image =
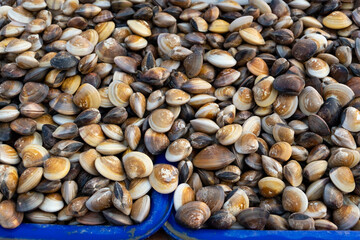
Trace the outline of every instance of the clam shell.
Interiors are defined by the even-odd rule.
[[[178,184],[178,181],[179,173],[178,169],[171,165],[167,164],[155,164],[152,173],[150,174],[149,179],[151,185],[156,191],[160,193],[165,194],[173,192],[177,188]]]
[[[98,172],[103,176],[114,181],[121,181],[125,180],[126,176],[120,160],[120,159],[115,156],[106,156],[104,157],[98,157],[95,161],[95,167]]]
[[[195,193],[193,189],[186,183],[181,183],[183,184],[179,184],[176,190],[175,190],[173,199],[174,203],[174,208],[176,212],[181,206],[182,206],[189,202],[195,201]]]
[[[220,145],[215,144],[205,148],[197,154],[193,160],[193,163],[196,167],[207,170],[217,170],[227,166],[228,165],[235,160],[235,155],[230,151],[226,148]]]
[[[143,178],[149,176],[151,173],[153,169],[153,165],[152,160],[145,154],[140,152],[132,151],[134,152],[127,153],[122,159],[125,171],[127,176],[131,179],[139,178]]]
[[[177,212],[176,211],[175,219],[181,224],[187,227],[194,229],[199,229],[210,217],[211,213],[209,208],[205,203],[198,201],[194,201],[186,204],[179,208]]]

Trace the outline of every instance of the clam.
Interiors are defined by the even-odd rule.
[[[335,98],[341,105],[342,106],[346,106],[354,97],[354,93],[351,88],[350,88],[346,85],[339,83],[333,83],[335,84],[331,84],[324,87],[324,99],[326,100],[330,98]]]
[[[85,215],[88,211],[88,209],[85,204],[89,198],[88,196],[84,196],[82,197],[78,197],[74,199],[68,204],[67,208],[66,215],[77,217],[80,217]]]
[[[251,89],[244,87],[240,87],[235,94],[234,94],[232,99],[233,103],[238,110],[242,111],[251,109],[254,105],[253,94],[251,90]]]
[[[126,215],[129,215],[131,211],[132,205],[133,204],[131,196],[128,190],[127,189],[117,182],[115,182],[113,195],[112,196],[112,203],[113,203],[115,208],[116,208],[120,211]]]
[[[138,178],[142,178],[146,177],[150,175],[153,169],[153,165],[152,160],[145,154],[140,152],[132,151],[134,152],[127,153],[123,158],[123,163],[127,176],[132,179]]]
[[[292,229],[299,230],[314,230],[315,228],[315,223],[313,218],[305,214],[301,213],[294,213],[290,215],[289,218],[288,223],[289,221],[289,225]]]
[[[245,209],[249,208],[249,199],[245,192],[241,189],[235,189],[229,193],[226,198],[224,203],[223,208],[224,209],[228,211],[233,215],[236,216],[242,211]]]
[[[126,150],[128,148],[123,144],[115,140],[109,139],[107,139],[100,143],[96,148],[96,149],[100,154],[107,155],[116,155]]]
[[[157,110],[153,111],[149,117],[149,124],[152,129],[157,132],[162,133],[169,131],[171,127],[174,120],[174,116],[172,112],[170,110],[164,109],[155,109]]]
[[[41,193],[31,191],[29,192],[23,193],[18,196],[16,204],[16,211],[21,212],[26,212],[34,210],[39,207],[44,200],[44,195]]]
[[[180,138],[171,143],[168,147],[165,154],[165,158],[169,161],[171,162],[175,162],[180,161],[186,158],[191,154],[192,150],[192,148],[190,143],[188,140]]]
[[[5,164],[14,165],[19,163],[20,161],[20,159],[15,149],[9,145],[5,144],[0,144],[0,162]]]
[[[159,154],[169,146],[170,142],[167,136],[163,133],[159,133],[154,131],[150,128],[145,132],[144,138],[144,142],[147,149],[151,154],[155,155]]]
[[[321,218],[325,217],[327,213],[327,208],[325,204],[323,202],[319,201],[309,201],[308,208],[304,213],[310,217],[315,218],[313,219]]]
[[[335,148],[333,149],[332,149],[330,158],[328,160],[329,166],[332,167],[337,167],[346,166],[350,168],[354,167],[358,164],[360,160],[360,156],[358,151],[345,148]]]
[[[199,229],[210,217],[211,213],[209,208],[205,203],[198,201],[194,201],[186,204],[180,207],[176,213],[175,218],[179,223],[187,227],[195,229]]]
[[[58,142],[51,148],[51,149],[49,152],[54,155],[60,156],[63,157],[69,157],[76,153],[76,152],[80,150],[84,143],[73,140],[63,140]]]
[[[46,159],[44,163],[44,177],[49,180],[59,180],[65,177],[68,173],[70,169],[70,162],[67,158],[63,157],[51,157],[47,159]]]
[[[114,181],[121,181],[125,180],[126,176],[120,160],[120,159],[115,156],[107,156],[103,157],[97,157],[94,164],[96,169],[101,175]]]
[[[41,145],[35,144],[29,144],[24,147],[21,152],[21,156],[23,164],[26,167],[35,167],[42,166],[45,160],[47,160],[50,156],[49,152],[43,147]]]
[[[261,107],[265,107],[269,106],[274,102],[276,98],[278,93],[276,89],[273,87],[274,79],[273,77],[269,76],[259,75],[255,80],[255,84],[252,90],[254,98],[255,101],[257,105]]]
[[[105,137],[101,129],[100,125],[96,124],[91,124],[89,125],[84,126],[80,128],[79,129],[79,134],[84,141],[91,146],[95,147],[100,144],[104,139],[105,141]]]
[[[78,191],[78,186],[76,182],[72,180],[68,181],[64,181],[64,182],[61,187],[61,193],[64,200],[68,205],[76,196]]]
[[[112,82],[109,86],[109,90],[108,95],[109,93],[109,99],[114,106],[124,107],[128,106],[130,97],[132,95],[133,91],[129,85],[119,82]]]
[[[254,28],[248,27],[250,28],[246,28],[239,30],[239,33],[243,40],[250,44],[255,45],[265,45],[265,42],[263,38],[259,32]]]
[[[93,212],[99,212],[112,206],[112,193],[109,188],[102,188],[95,192],[91,197],[87,199],[85,204],[87,209],[88,209]]]
[[[304,171],[304,177],[308,179],[310,182],[318,180],[322,177],[326,170],[328,165],[327,161],[321,160],[317,160],[319,161],[314,161],[305,166]]]
[[[261,195],[268,198],[271,198],[275,196],[280,194],[284,189],[285,187],[285,183],[281,180],[277,178],[271,177],[264,177],[266,178],[262,178],[258,183],[259,190]]]
[[[352,23],[352,21],[342,12],[338,11],[334,11],[328,15],[323,19],[323,24],[327,27],[331,29],[342,29],[347,27],[351,25]]]
[[[360,215],[358,207],[352,204],[350,205],[345,205],[336,210],[334,210],[333,215],[333,223],[337,225],[339,229],[349,229],[351,228],[357,223],[359,215]]]
[[[301,185],[303,178],[303,171],[301,166],[298,162],[294,160],[290,160],[284,167],[283,169],[285,178],[292,186],[297,187],[300,185]]]
[[[134,199],[138,199],[142,197],[148,193],[150,191],[151,187],[150,183],[148,178],[136,178],[138,179],[132,179],[129,185],[129,192],[133,200]]]
[[[73,55],[78,56],[85,56],[89,54],[91,54],[94,49],[95,46],[87,39],[86,38],[79,35],[74,37],[66,43],[66,50]]]
[[[151,30],[149,24],[144,20],[128,20],[127,23],[128,27],[130,28],[132,32],[140,36],[145,37],[149,37],[151,34]]]
[[[166,193],[170,193],[174,191],[178,185],[178,181],[179,173],[178,169],[171,165],[167,164],[155,164],[152,173],[150,174],[149,179],[151,185],[157,192],[165,194]]]
[[[213,50],[211,50],[205,54],[205,58],[208,62],[217,67],[222,68],[227,68],[232,67],[236,64],[236,60],[231,56],[231,54],[223,50],[215,49]]]
[[[84,109],[95,108],[99,108],[101,103],[101,100],[100,95],[96,88],[90,84],[86,83],[85,83],[78,88],[76,93],[73,98],[74,103],[80,108]]]
[[[299,107],[302,112],[306,115],[316,114],[317,113],[324,102],[323,99],[319,93],[313,87],[309,86],[307,86],[301,93],[299,97]]]
[[[349,107],[344,110],[341,118],[342,122],[342,127],[352,132],[358,132],[359,130],[359,126],[358,121],[360,113],[360,111],[357,109],[353,107]]]
[[[346,193],[352,192],[355,188],[355,183],[353,175],[350,169],[347,167],[341,166],[343,167],[339,167],[333,168],[331,169],[329,174],[330,178],[334,185],[342,191]]]
[[[11,199],[15,193],[15,192],[17,189],[19,177],[18,176],[18,172],[16,168],[8,165],[0,165],[1,172],[0,179],[2,187],[0,192],[2,196],[6,197],[7,199]]]
[[[66,123],[61,125],[52,133],[53,138],[54,137],[60,139],[70,139],[75,138],[78,134],[78,128],[76,124],[74,123]]]
[[[269,217],[269,212],[259,207],[252,207],[245,209],[238,214],[237,217],[237,221],[243,226],[248,229],[255,230],[263,230]]]
[[[139,223],[143,222],[147,217],[150,211],[150,197],[147,195],[144,196],[136,200],[133,204],[133,206],[130,215],[131,218],[134,222]]]
[[[233,153],[226,148],[220,145],[215,144],[205,148],[197,154],[193,160],[193,163],[196,167],[207,170],[217,170],[227,166],[228,165],[235,160],[235,157]]]
[[[189,202],[195,201],[195,193],[193,189],[186,183],[181,183],[183,184],[179,184],[176,190],[175,189],[173,200],[174,198],[174,207],[176,211],[182,206]]]
[[[25,217],[31,221],[31,222],[41,224],[50,224],[56,222],[57,218],[57,216],[53,213],[48,213],[43,211],[37,210],[33,211],[28,213],[26,213]]]
[[[283,169],[281,164],[276,160],[270,157],[263,155],[261,156],[262,166],[262,167],[266,174],[272,177],[278,178],[281,179],[283,175]],[[286,166],[284,166],[284,171],[286,170]]]
[[[111,224],[116,225],[124,226],[128,225],[132,225],[133,223],[129,216],[126,215],[116,209],[112,208],[108,208],[110,209],[106,209],[102,212],[104,216]]]
[[[36,187],[39,183],[42,177],[44,171],[43,168],[39,167],[31,167],[29,168],[28,168],[20,175],[17,189],[17,193],[24,193],[29,191]]]
[[[56,212],[60,210],[64,207],[64,204],[61,195],[58,193],[50,193],[45,196],[44,200],[40,206],[39,205],[39,209],[45,212],[49,213]]]
[[[291,146],[289,143],[285,142],[277,142],[270,148],[269,152],[269,156],[279,160],[280,161],[287,161],[291,156],[292,151]]]
[[[7,228],[12,229],[18,227],[21,223],[23,219],[24,216],[23,213],[16,211],[16,207],[14,202],[10,200],[5,200],[0,203],[0,213],[1,219],[0,224],[3,228]]]
[[[215,212],[209,219],[208,221],[211,227],[218,229],[228,229],[236,222],[236,218],[230,213],[226,210],[220,210],[216,212]]]
[[[282,203],[283,207],[286,211],[295,212],[305,212],[308,207],[308,201],[307,197],[303,191],[296,187],[289,186],[284,189],[282,197]]]
[[[218,186],[208,186],[206,187],[200,188],[196,193],[196,201],[200,201],[206,203],[206,204],[209,208],[212,214],[218,211],[222,208],[225,198],[225,194],[222,188]]]
[[[229,124],[231,125],[227,125],[219,129],[216,134],[216,137],[220,144],[224,145],[226,145],[224,146],[233,144],[238,140],[242,133],[242,129],[241,125],[237,124]]]
[[[258,150],[259,144],[256,135],[250,132],[246,133],[243,133],[234,144],[235,148],[236,151],[241,154],[248,154],[256,152]]]

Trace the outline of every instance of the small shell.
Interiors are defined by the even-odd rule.
[[[50,156],[49,152],[43,147],[41,145],[35,144],[29,144],[24,147],[21,152],[21,156],[23,163],[24,166],[28,168],[29,167],[33,167],[42,166],[45,160],[49,158]]]
[[[78,88],[76,93],[73,98],[74,103],[79,107],[83,109],[95,108],[99,108],[101,103],[101,98],[99,93],[95,87],[90,84],[86,83],[85,83]]]
[[[149,124],[152,129],[157,132],[162,133],[169,131],[172,125],[174,120],[174,116],[172,112],[170,110],[164,109],[155,109],[157,110],[153,111],[149,117]]]
[[[281,180],[277,178],[271,177],[264,177],[266,178],[262,178],[258,183],[258,185],[260,192],[261,195],[267,198],[271,198],[281,194],[285,187],[285,183]]]
[[[94,49],[95,46],[87,39],[84,37],[80,36],[76,36],[66,43],[66,50],[73,55],[78,56],[84,56],[90,54],[91,54]]]
[[[305,212],[308,207],[308,201],[307,197],[303,191],[302,191],[298,188],[290,186],[289,186],[284,189],[282,197],[282,203],[283,207],[286,211],[295,212]]]
[[[173,196],[174,202],[174,206],[176,212],[181,206],[182,206],[189,202],[195,201],[195,193],[193,189],[186,183],[181,183],[177,188],[174,193],[174,198]]]
[[[249,27],[251,28],[246,28],[239,31],[239,33],[242,39],[248,43],[254,45],[265,45],[265,42],[263,38],[259,32],[254,28]]]
[[[52,157],[45,160],[44,165],[44,176],[46,179],[54,181],[55,180],[59,180],[65,177],[68,173],[70,169],[70,162],[67,158],[61,157]]]
[[[158,165],[154,165],[153,171],[149,177],[149,180],[152,187],[158,192],[164,194],[174,192],[178,185],[178,181],[179,173],[178,169],[171,165],[167,164],[156,164]]]
[[[58,193],[50,193],[45,196],[44,200],[40,206],[39,205],[39,209],[45,212],[52,213],[52,212],[56,212],[60,210],[64,207],[64,203],[63,203],[61,195]]]
[[[236,60],[232,57],[230,53],[223,50],[218,49],[214,49],[212,50],[211,50],[205,54],[205,58],[208,62],[217,67],[222,68],[227,68],[232,67],[236,64]]]
[[[115,156],[106,156],[104,157],[98,157],[95,161],[95,167],[96,169],[101,175],[114,181],[121,181],[125,180],[126,176],[120,160],[120,159]]]
[[[168,147],[165,154],[165,158],[170,162],[175,162],[180,161],[186,158],[191,154],[192,150],[192,148],[190,143],[188,140],[180,138],[171,143]]]
[[[92,124],[84,126],[80,128],[79,129],[79,133],[81,137],[85,142],[91,146],[95,147],[105,140],[105,137],[101,129],[100,125],[96,124]]]
[[[193,163],[196,167],[207,170],[217,170],[227,166],[228,165],[235,160],[235,157],[233,153],[226,148],[220,145],[215,144],[205,148],[197,154],[193,160]]]
[[[5,144],[0,144],[0,162],[5,164],[14,165],[19,163],[20,161],[20,159],[15,149],[9,145]]]
[[[39,183],[42,177],[43,173],[43,168],[39,167],[29,167],[31,168],[27,168],[21,175],[19,179],[17,191],[17,193],[23,193],[27,192],[36,187]]]
[[[355,181],[353,175],[351,171],[348,167],[338,167],[336,168],[332,168],[330,171],[329,175],[331,180],[337,188],[346,193],[352,192],[355,188]]]
[[[134,152],[127,153],[123,158],[123,163],[126,174],[129,178],[133,179],[138,178],[142,178],[146,177],[150,175],[153,169],[153,165],[152,160],[145,154],[140,152],[132,151]]]
[[[194,229],[199,229],[210,217],[211,213],[209,208],[205,203],[198,201],[194,201],[186,204],[180,207],[176,213],[175,218],[178,222],[187,227]]]
[[[144,221],[147,217],[149,213],[150,209],[150,197],[147,195],[144,196],[136,200],[133,204],[132,210],[130,216],[133,221],[137,223],[140,223]]]
[[[347,27],[351,25],[352,23],[352,22],[343,12],[337,11],[335,11],[331,13],[323,19],[323,24],[327,27],[331,29],[342,29]]]
[[[221,128],[217,131],[216,136],[217,140],[223,145],[229,145],[233,144],[238,140],[242,133],[242,129],[241,125],[237,124],[229,124],[231,125],[227,125]]]

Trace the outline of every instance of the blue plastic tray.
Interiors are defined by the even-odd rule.
[[[266,239],[283,240],[293,240],[298,239],[307,240],[311,240],[356,239],[360,239],[360,231],[285,231],[265,230],[261,231],[247,230],[225,230],[207,229],[193,230],[182,226],[176,222],[175,217],[175,211],[173,208],[168,219],[164,224],[163,228],[168,235],[177,240],[206,240],[215,239],[220,240],[224,239],[229,240],[241,239],[252,240],[262,240]],[[171,206],[174,205],[172,201]]]
[[[151,206],[149,215],[143,223],[130,226],[84,226],[78,225],[74,226],[66,225],[42,224],[29,224],[31,223],[21,224],[17,229],[5,229],[0,227],[0,238],[34,239],[52,239],[59,240],[72,239],[76,240],[83,239],[117,239],[133,239],[135,240],[147,238],[157,231],[164,223],[167,219],[172,209],[172,194],[160,194],[153,190],[151,191]],[[161,157],[156,160],[156,163],[161,163],[165,162],[165,157]]]

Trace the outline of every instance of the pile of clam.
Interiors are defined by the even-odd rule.
[[[350,0],[248,0],[225,0],[214,4],[181,0],[2,0],[0,9],[0,226],[13,229],[23,222],[96,225],[101,224],[129,225],[145,221],[150,209],[150,189],[165,194],[173,192],[177,222],[190,228],[275,229],[319,230],[360,229],[360,76],[360,1]],[[153,164],[155,157],[163,153],[170,164]]]

